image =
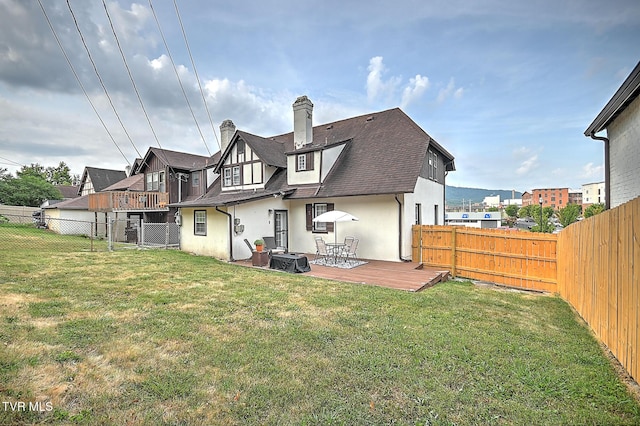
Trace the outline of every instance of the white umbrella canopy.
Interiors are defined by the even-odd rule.
[[[314,218],[313,222],[334,222],[334,239],[337,244],[337,232],[335,222],[345,222],[358,221],[358,218],[346,212],[338,210],[333,210],[324,213]]]

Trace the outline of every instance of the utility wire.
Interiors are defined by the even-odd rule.
[[[24,167],[24,165],[14,161],[7,158],[3,157],[0,156],[0,159],[4,160],[10,163],[3,163],[1,164],[13,165],[17,165],[23,167]],[[9,164],[12,163],[14,164]]]
[[[83,45],[91,63],[93,67],[95,73],[116,117],[128,139],[138,155],[138,156],[142,156],[141,155],[129,134],[116,109],[105,85],[97,69],[97,67],[92,57],[78,23],[75,15],[71,7],[69,0],[66,1],[66,2]]]
[[[185,90],[178,73],[177,68],[173,59],[157,16],[152,4],[152,0],[147,0],[149,1],[149,5],[155,20],[166,50],[177,78],[179,84],[189,109],[193,118],[202,140],[210,157],[211,153],[206,143],[204,136],[195,116],[193,109],[189,101]]]
[[[102,0],[103,6],[107,17],[120,54],[138,100],[145,117],[156,142],[159,148],[163,149],[156,132],[152,124],[148,113],[145,107],[136,84],[122,48],[106,4],[105,0]],[[166,153],[163,152],[166,161],[171,171],[175,174],[175,172],[172,168],[166,157]],[[140,154],[140,159],[145,159],[141,156]]]
[[[198,84],[199,88],[209,121],[211,125],[213,133],[216,139],[217,144],[219,149],[221,149],[220,141],[219,140],[216,131],[210,112],[197,70],[191,51],[189,45],[184,27],[178,7],[176,0],[174,0],[174,5],[176,13],[178,19],[185,43]]]
[[[57,43],[61,50],[72,72],[84,94],[100,122],[114,144],[129,166],[131,166],[131,164],[115,140],[95,106],[91,100],[75,69],[72,64],[51,22],[43,5],[41,0],[37,0]]]

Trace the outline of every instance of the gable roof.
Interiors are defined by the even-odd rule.
[[[88,200],[90,195],[85,195],[66,200],[44,207],[44,209],[55,209],[78,210],[88,210],[89,204]]]
[[[387,194],[412,192],[422,168],[429,148],[434,149],[445,158],[446,170],[455,170],[454,157],[434,140],[399,108],[359,116],[314,127],[312,148],[323,149],[344,141],[345,147],[338,160],[321,185],[315,185],[313,190],[316,197]],[[293,152],[293,132],[274,138],[284,140],[289,152]],[[290,198],[305,198],[309,196],[310,188],[300,188]]]
[[[91,167],[85,167],[81,180],[81,184],[78,189],[78,194],[82,193],[82,191],[88,177],[90,178],[95,192],[99,192],[103,190],[107,187],[125,178],[126,178],[126,172],[119,170],[114,170]]]
[[[55,185],[55,186],[61,193],[64,199],[66,199],[75,198],[79,196],[78,194],[80,186],[66,185]]]
[[[288,186],[286,176],[286,170],[278,170],[262,190],[225,192],[221,190],[221,179],[217,180],[209,192],[199,199],[179,204],[179,206],[214,206],[251,201],[260,197],[285,194],[287,198],[321,198],[345,196],[408,193],[413,191],[424,164],[429,149],[435,150],[444,160],[446,172],[455,170],[454,157],[398,108],[359,116],[313,127],[313,143],[295,151],[293,132],[266,138],[238,130],[222,155],[216,171],[220,170],[224,159],[229,153],[234,143],[241,139],[247,143],[265,163],[283,169],[287,167],[287,155],[312,151],[321,151],[342,144],[344,148],[337,160],[321,184],[312,184]]]
[[[165,166],[182,170],[200,170],[213,164],[217,155],[215,154],[211,157],[187,153],[152,147],[150,147],[144,157],[140,162],[136,170],[136,174],[147,164],[151,155],[156,156]]]
[[[104,191],[127,191],[125,190],[134,191],[144,191],[144,174],[137,174],[128,177],[111,185],[104,189]]]
[[[585,136],[589,137],[605,129],[619,114],[623,112],[626,108],[640,93],[640,61],[634,69],[609,101],[594,120],[584,132]]]

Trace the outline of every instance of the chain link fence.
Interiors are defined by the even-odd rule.
[[[40,211],[36,211],[31,215],[0,214],[0,246],[8,250],[11,246],[26,249],[30,248],[38,249],[42,242],[39,238],[45,238],[50,244],[54,239],[60,244],[65,244],[64,249],[99,251],[145,248],[179,248],[180,240],[180,233],[179,226],[174,223],[148,223],[143,221],[131,219],[114,219],[99,222],[57,218],[44,214]]]
[[[53,249],[57,248],[61,251],[108,251],[104,232],[100,233],[99,228],[95,222],[55,218],[40,214],[39,210],[32,215],[0,214],[0,247],[5,250],[31,250]]]

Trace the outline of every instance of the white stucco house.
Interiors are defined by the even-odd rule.
[[[278,246],[286,247],[291,252],[316,253],[315,236],[322,236],[328,241],[353,236],[359,239],[358,254],[360,258],[396,261],[409,260],[411,256],[411,225],[416,224],[444,224],[445,178],[448,172],[455,170],[454,157],[398,108],[313,126],[313,104],[305,95],[293,103],[293,132],[281,135],[264,137],[237,130],[229,119],[221,124],[222,149],[220,158],[212,171],[217,178],[202,197],[171,205],[179,208],[182,250],[229,260],[250,258],[251,253],[244,240],[253,243],[255,239],[274,236]],[[333,224],[312,222],[314,217],[333,209],[346,211],[360,219],[355,222]]]
[[[604,142],[605,188],[604,200],[607,208],[615,207],[640,196],[640,174],[637,169],[640,162],[640,96],[640,61],[584,133],[587,136]],[[606,129],[606,137],[596,135]]]

